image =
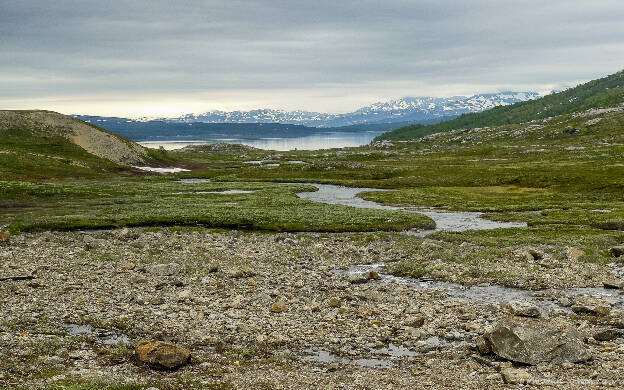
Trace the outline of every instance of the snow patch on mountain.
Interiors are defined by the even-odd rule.
[[[407,97],[392,101],[375,103],[352,112],[341,114],[331,114],[298,110],[290,111],[275,109],[259,109],[247,111],[213,111],[197,114],[189,114],[174,118],[166,118],[165,120],[181,122],[230,123],[271,123],[294,124],[317,127],[332,127],[365,124],[426,121],[446,117],[451,117],[473,112],[479,112],[499,106],[506,105],[539,98],[540,94],[536,92],[501,92],[490,94],[480,94],[467,97],[463,96],[457,96],[444,98],[428,97]]]

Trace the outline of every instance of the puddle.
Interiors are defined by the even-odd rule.
[[[305,164],[305,162],[300,160],[289,160],[291,161],[287,161],[291,164]]]
[[[179,195],[188,194],[242,194],[253,193],[257,191],[255,190],[225,190],[221,191],[207,191],[185,192],[178,192],[172,193],[176,195],[181,194]]]
[[[154,172],[163,174],[172,173],[183,172],[187,172],[191,170],[187,169],[174,167],[170,168],[153,167],[143,166],[132,166],[132,167],[140,170]]]
[[[263,161],[259,160],[252,160],[248,161],[244,161],[245,164],[254,164],[259,165],[263,163]]]
[[[359,366],[371,368],[389,368],[393,367],[393,363],[389,359],[367,358],[352,358],[342,357],[322,349],[309,348],[303,351],[304,355],[302,359],[306,361],[325,363],[337,363],[357,365]]]
[[[593,211],[591,212],[604,213],[610,213],[614,210],[608,209],[595,209],[590,211]]]
[[[91,335],[93,332],[93,327],[89,325],[71,324],[65,324],[66,328],[70,336],[85,335]]]
[[[266,167],[278,167],[281,165],[278,163],[269,163],[262,166]]]
[[[414,357],[420,354],[417,352],[401,346],[397,346],[391,343],[386,347],[375,349],[370,350],[378,354],[387,355],[393,357],[399,357],[397,358],[406,357]]]
[[[446,212],[422,211],[384,205],[363,199],[357,196],[358,193],[371,191],[395,191],[389,190],[369,188],[358,188],[333,185],[309,183],[301,183],[317,187],[319,191],[313,192],[302,192],[297,194],[300,198],[323,203],[343,205],[361,208],[366,208],[390,210],[401,210],[423,214],[433,219],[436,224],[436,229],[409,233],[414,235],[425,236],[436,231],[454,231],[477,230],[484,230],[500,228],[506,228],[527,227],[526,223],[492,221],[482,218],[482,213],[478,212]]]
[[[127,336],[123,334],[119,334],[110,332],[103,329],[94,329],[91,325],[85,324],[73,324],[69,323],[64,325],[67,331],[70,336],[81,336],[79,335],[89,336],[93,335],[97,337],[99,341],[106,345],[128,345],[132,343],[132,340]]]
[[[184,183],[206,183],[211,182],[211,179],[210,179],[191,178],[187,179],[180,179],[175,182]]]

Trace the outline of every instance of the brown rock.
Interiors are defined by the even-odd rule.
[[[587,296],[582,296],[577,299],[571,307],[572,311],[578,314],[608,315],[611,310],[612,304],[604,299]]]
[[[4,230],[0,230],[0,243],[7,242],[8,242],[10,238],[10,234],[9,232]]]
[[[371,270],[366,273],[366,279],[369,280],[375,280],[379,279],[380,276],[379,276],[378,272],[374,271],[375,270]]]
[[[147,364],[151,367],[157,369],[175,369],[187,364],[190,359],[190,351],[187,349],[167,343],[159,341],[142,340],[136,345],[135,350],[136,356],[139,361]]]
[[[328,302],[328,305],[331,307],[337,308],[341,306],[341,302],[339,299],[335,298],[330,298]]]
[[[276,313],[281,313],[287,311],[287,306],[285,302],[281,300],[279,300],[271,305],[270,311]]]

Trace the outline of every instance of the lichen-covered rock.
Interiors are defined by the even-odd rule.
[[[142,340],[136,345],[135,350],[136,356],[139,361],[148,364],[150,367],[158,369],[175,369],[187,364],[190,359],[190,352],[188,349],[171,344],[159,341]]]
[[[499,357],[518,363],[533,365],[544,363],[560,364],[568,362],[575,363],[588,360],[591,356],[583,342],[581,334],[569,324],[560,320],[546,321],[526,318],[522,319],[515,318],[502,321],[484,335],[484,344],[478,350],[490,350]]]
[[[517,316],[532,317],[539,317],[540,313],[539,308],[535,305],[529,302],[521,301],[509,301],[506,305],[507,309],[513,314]]]

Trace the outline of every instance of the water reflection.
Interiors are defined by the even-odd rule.
[[[162,147],[167,150],[173,150],[182,148],[191,145],[203,145],[217,143],[224,143],[243,144],[261,149],[281,151],[296,150],[312,150],[361,146],[370,143],[374,137],[383,133],[382,131],[368,131],[364,132],[335,132],[319,133],[301,137],[285,137],[281,138],[269,137],[257,139],[247,139],[243,138],[235,139],[230,139],[218,138],[199,140],[173,140],[151,141],[138,142],[143,146],[151,148],[157,148]]]

